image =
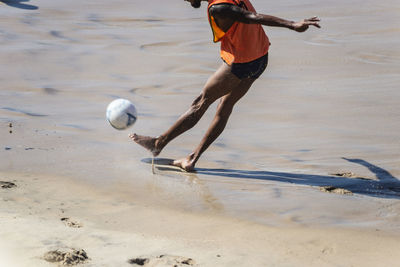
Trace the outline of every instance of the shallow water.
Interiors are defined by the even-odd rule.
[[[44,0],[21,2],[8,0],[0,3],[0,116],[1,128],[0,167],[2,171],[43,172],[83,179],[99,186],[110,186],[110,193],[125,194],[134,199],[183,209],[221,213],[269,224],[289,223],[378,227],[390,230],[399,230],[400,124],[399,100],[400,68],[399,1],[281,1],[272,5],[260,0],[252,1],[258,11],[296,20],[315,15],[321,16],[323,28],[300,34],[277,28],[265,28],[272,42],[268,69],[237,106],[224,133],[199,161],[197,174],[181,174],[160,168],[152,176],[150,165],[145,162],[149,155],[139,147],[130,143],[127,137],[130,131],[115,131],[105,121],[105,109],[108,103],[118,97],[128,98],[135,103],[139,112],[139,120],[132,130],[143,134],[158,135],[173,123],[197,95],[207,79],[221,63],[218,57],[219,46],[211,42],[211,34],[205,15],[205,7],[195,10],[181,1],[112,1],[56,1]],[[195,128],[171,143],[160,156],[171,158],[182,157],[191,151],[203,135],[213,115],[215,104]],[[353,191],[353,196],[330,194],[319,191],[319,186],[333,185]],[[353,172],[355,176],[372,180],[336,177],[329,174]]]

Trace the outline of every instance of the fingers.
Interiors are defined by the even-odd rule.
[[[309,22],[306,24],[314,26],[318,28],[320,28],[322,27],[318,24],[320,23],[314,22]]]
[[[319,22],[320,20],[317,16],[313,16],[315,17],[312,17],[304,20],[307,21],[312,21]]]
[[[294,30],[298,32],[302,32],[307,31],[310,25],[313,26],[318,27],[316,28],[321,28],[320,24],[319,26],[320,19],[316,16],[312,17],[307,19],[305,19],[294,24]]]
[[[319,26],[320,19],[316,16],[313,17],[308,19],[305,19],[304,21],[307,25],[311,25],[317,27],[317,28],[321,28],[320,24]]]

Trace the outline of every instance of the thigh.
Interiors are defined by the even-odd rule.
[[[243,82],[231,72],[231,67],[224,62],[219,69],[209,78],[204,87],[202,91],[202,96],[212,101],[213,102],[219,98],[226,95],[230,93]]]
[[[221,100],[220,105],[230,106],[234,107],[232,106],[243,97],[248,91],[256,79],[247,78],[247,79],[240,80],[240,83],[231,91],[227,94],[222,97]]]

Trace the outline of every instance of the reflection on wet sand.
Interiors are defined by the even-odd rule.
[[[0,109],[6,110],[9,111],[16,113],[25,115],[35,117],[43,117],[48,116],[48,115],[36,113],[27,111],[20,109],[8,107],[1,107]]]
[[[199,178],[196,172],[187,172],[178,167],[172,165],[174,159],[162,158],[154,158],[155,169],[153,175],[158,175],[162,177],[177,178],[183,177],[185,181],[190,185],[190,189],[196,197],[197,195],[200,202],[203,203],[207,210],[218,212],[216,211],[223,212],[223,206],[215,196],[213,196],[206,183]],[[142,162],[150,164],[152,163],[152,158],[146,158],[141,160]],[[162,187],[158,186],[157,183],[153,185],[159,189],[157,190],[163,190]],[[182,186],[182,182],[180,185]]]

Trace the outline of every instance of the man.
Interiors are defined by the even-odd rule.
[[[169,142],[195,125],[201,118],[210,105],[218,99],[220,99],[216,114],[208,130],[198,146],[191,154],[184,158],[174,161],[173,164],[187,171],[193,171],[196,163],[202,154],[223,131],[234,106],[236,102],[244,96],[254,82],[264,71],[268,62],[268,51],[270,43],[261,25],[282,27],[301,32],[306,31],[310,25],[320,28],[318,18],[314,17],[297,22],[290,21],[272,16],[257,13],[249,0],[185,0],[198,9],[203,1],[208,1],[208,16],[214,37],[214,42],[221,41],[221,57],[224,63],[207,81],[201,93],[194,101],[187,112],[182,115],[166,132],[157,137],[142,136],[135,134],[129,135],[134,141],[148,150],[155,156],[159,155],[162,150]]]

